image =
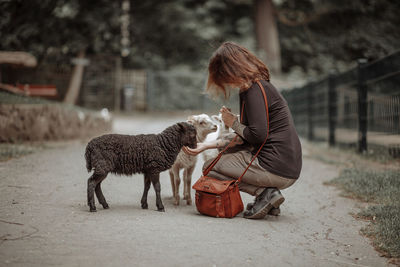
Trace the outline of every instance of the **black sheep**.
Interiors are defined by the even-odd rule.
[[[148,209],[147,196],[151,181],[156,193],[156,204],[159,211],[164,211],[164,207],[161,200],[159,176],[160,172],[170,169],[175,161],[178,154],[183,146],[196,147],[196,130],[194,126],[185,122],[180,122],[169,127],[159,134],[153,134],[127,135],[111,134],[105,135],[92,139],[87,145],[85,154],[87,171],[95,170],[93,174],[88,180],[87,196],[88,200],[88,204],[91,212],[96,211],[94,196],[95,191],[98,200],[105,210],[109,208],[101,189],[101,182],[107,177],[108,173],[131,175],[135,173],[144,173],[144,190],[141,202],[142,209]]]

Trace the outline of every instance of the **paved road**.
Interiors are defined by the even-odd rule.
[[[98,205],[98,213],[89,213],[86,204],[86,183],[89,176],[86,171],[83,157],[85,142],[76,141],[54,145],[50,148],[24,157],[0,163],[0,266],[219,266],[385,266],[386,262],[371,246],[369,240],[358,234],[363,223],[354,219],[348,212],[357,212],[356,203],[351,200],[339,197],[339,191],[321,184],[339,174],[335,167],[304,157],[304,166],[300,180],[290,188],[283,191],[286,201],[282,207],[282,215],[278,217],[269,217],[263,220],[247,220],[239,216],[233,219],[218,219],[199,215],[193,206],[174,206],[171,198],[171,189],[167,172],[162,173],[162,194],[166,213],[156,212],[154,189],[149,192],[149,210],[141,210],[140,203],[143,185],[143,176],[121,177],[110,175],[103,183],[103,191],[110,205],[110,210],[104,210]],[[150,117],[145,115],[119,118],[115,121],[115,131],[122,133],[139,133],[159,132],[167,126],[185,118],[164,114]],[[200,176],[200,159],[193,180]],[[245,203],[253,200],[250,196],[242,194]]]

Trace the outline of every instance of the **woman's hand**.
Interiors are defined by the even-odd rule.
[[[220,109],[221,116],[222,114],[222,119],[226,126],[230,127],[231,128],[235,120],[237,120],[237,116],[231,112],[230,111],[229,109],[224,106]]]
[[[194,149],[185,146],[181,149],[187,154],[193,156],[195,156],[207,149],[209,148],[206,143],[198,143],[196,148]]]

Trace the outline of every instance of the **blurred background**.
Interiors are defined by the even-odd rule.
[[[264,61],[271,71],[272,82],[287,98],[299,131],[304,136],[312,140],[325,140],[331,144],[344,143],[366,150],[363,146],[367,134],[378,140],[379,145],[390,146],[394,154],[398,153],[400,126],[399,120],[400,22],[400,2],[395,0],[228,0],[182,0],[148,1],[124,0],[113,1],[101,0],[29,0],[0,0],[0,83],[2,103],[41,102],[37,97],[32,101],[22,97],[30,96],[45,98],[94,110],[105,109],[116,112],[138,112],[191,110],[215,113],[223,103],[237,109],[237,98],[233,97],[229,102],[215,101],[204,95],[208,61],[214,50],[224,41],[234,41],[248,48]]]

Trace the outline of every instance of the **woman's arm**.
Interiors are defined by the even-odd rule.
[[[221,149],[226,147],[237,135],[234,133],[228,133],[221,136],[221,138],[210,142],[204,143],[198,143],[196,148],[192,149],[186,146],[181,149],[185,152],[185,153],[190,155],[195,156],[204,151],[204,150],[216,148]],[[229,146],[232,147],[238,145],[243,144],[243,140],[240,136]]]
[[[240,123],[237,116],[224,106],[220,109],[221,115],[222,113],[222,118],[225,124],[226,125],[231,128],[242,138],[244,138],[244,130],[246,127],[245,125]]]

